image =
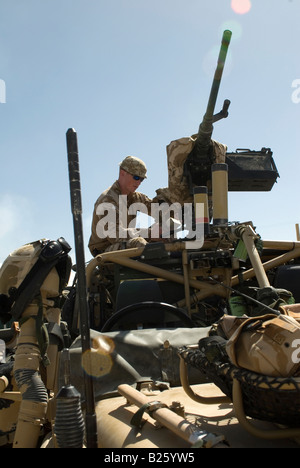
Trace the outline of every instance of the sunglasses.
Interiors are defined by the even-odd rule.
[[[133,179],[137,181],[141,181],[141,183],[144,179],[144,178],[137,175],[132,175]]]
[[[131,175],[134,180],[143,182],[144,178],[137,175],[134,175],[123,169],[126,173]]]

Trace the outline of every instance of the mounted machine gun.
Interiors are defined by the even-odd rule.
[[[227,54],[232,34],[230,30],[225,30],[223,34],[220,52],[208,102],[206,112],[199,127],[198,134],[195,144],[191,152],[187,158],[184,165],[184,175],[187,179],[191,194],[192,194],[192,186],[201,186],[206,185],[207,181],[211,178],[211,166],[213,162],[211,151],[211,138],[213,131],[213,123],[224,118],[227,118],[230,104],[230,100],[225,100],[221,112],[215,115],[214,112],[218,94],[223,72]]]
[[[225,30],[223,34],[217,65],[205,114],[199,128],[196,141],[184,164],[183,173],[186,179],[191,195],[195,186],[210,186],[210,182],[212,178],[211,166],[215,163],[211,139],[213,131],[213,124],[222,119],[228,117],[228,110],[231,102],[227,99],[224,101],[222,110],[218,113],[214,114],[218,94],[228,50],[232,34],[230,30]],[[272,157],[273,154],[270,148],[263,148],[259,151],[252,151],[248,149],[238,149],[234,152],[227,153],[224,162],[227,166],[228,178],[228,191],[270,191],[279,176],[276,166]]]

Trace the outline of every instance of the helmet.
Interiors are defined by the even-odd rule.
[[[41,241],[36,241],[25,245],[11,253],[4,262],[0,270],[0,294],[4,294],[9,295],[10,288],[18,288],[31,269],[38,259],[42,246]]]
[[[124,170],[132,175],[136,175],[142,178],[146,178],[147,169],[145,163],[140,159],[136,157],[131,156],[127,156],[120,164],[120,168]]]
[[[62,236],[56,241],[51,241],[44,239],[27,244],[16,250],[11,253],[4,262],[0,269],[0,317],[2,322],[7,321],[10,313],[17,321],[27,304],[35,298],[39,292],[46,298],[51,298],[58,297],[61,291],[66,285],[69,278],[71,267],[71,260],[67,253],[72,249]]]

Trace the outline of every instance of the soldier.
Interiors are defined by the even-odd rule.
[[[150,209],[152,200],[145,195],[136,191],[144,179],[146,178],[147,170],[145,163],[140,159],[132,156],[127,156],[120,164],[119,177],[117,181],[100,195],[95,204],[94,208],[92,224],[92,230],[89,242],[89,248],[92,255],[95,256],[102,252],[116,250],[123,248],[141,247],[147,244],[147,235],[148,229],[143,230],[132,227],[136,218],[136,212],[130,208],[134,204],[139,203],[150,215],[151,209]]]

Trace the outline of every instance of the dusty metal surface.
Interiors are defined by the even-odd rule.
[[[101,401],[96,406],[96,410],[98,425],[99,446],[105,448],[191,448],[191,444],[189,444],[166,428],[158,427],[154,419],[146,413],[143,417],[144,423],[141,429],[133,427],[130,423],[133,416],[138,410],[137,406],[127,403],[126,398],[122,396]],[[214,448],[295,448],[299,447],[296,441],[284,439],[280,440],[265,440],[252,436],[240,426],[231,403],[203,405],[191,400],[185,393],[181,386],[161,392],[150,392],[144,391],[144,393],[154,399],[171,406],[173,402],[180,402],[184,407],[186,419],[196,425],[202,430],[224,436],[225,442],[220,443]],[[203,384],[192,386],[194,391],[208,397],[222,395],[219,389],[213,384]],[[271,424],[260,421],[255,421],[256,426],[262,429],[268,430],[276,428]]]

